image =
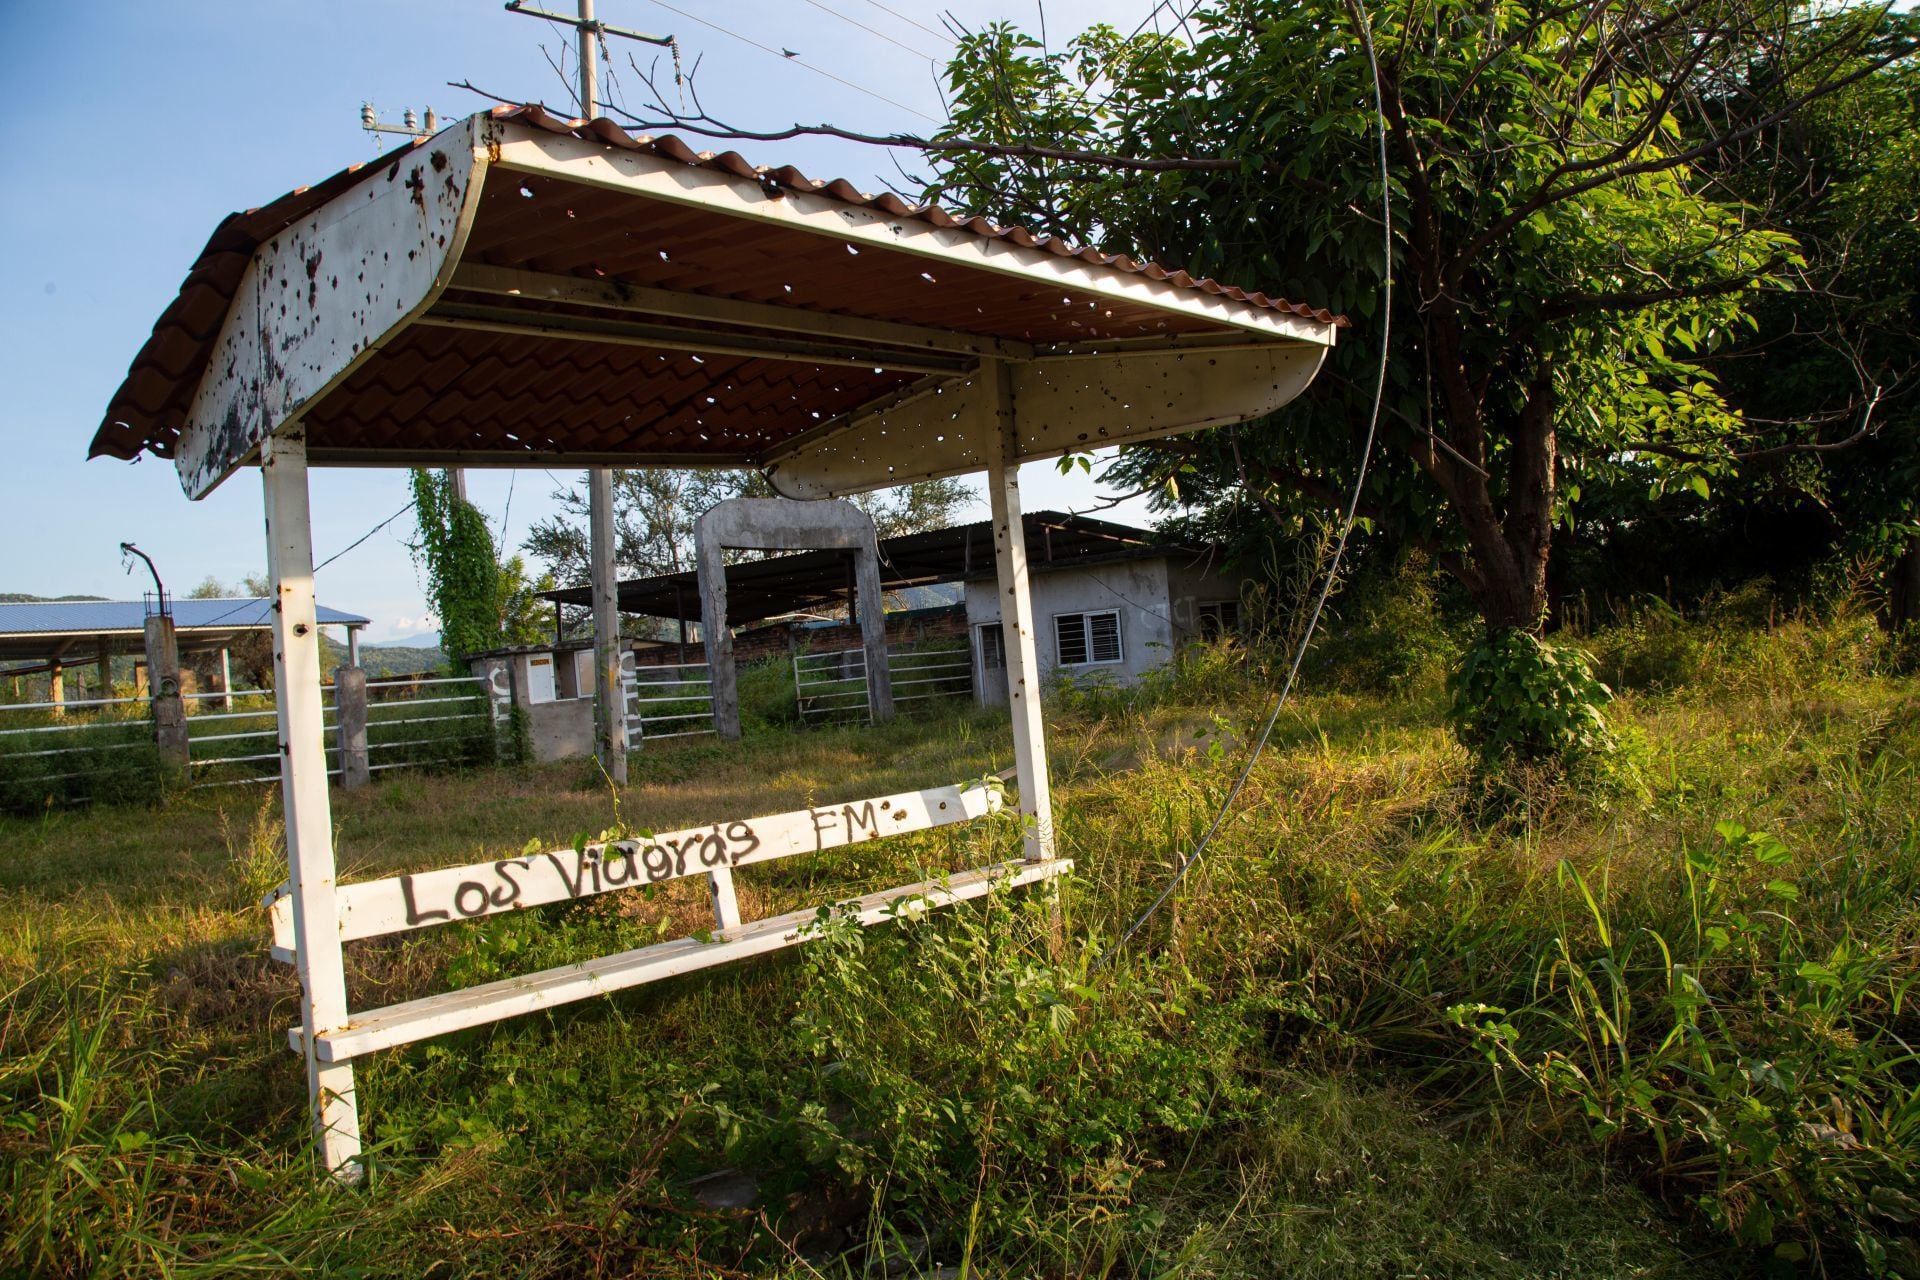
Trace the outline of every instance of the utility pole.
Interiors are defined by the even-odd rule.
[[[614,549],[615,544],[612,469],[599,466],[589,468],[590,578],[594,625],[596,754],[610,779],[618,785],[627,782],[627,749],[625,692],[623,684]],[[612,26],[597,21],[593,0],[577,0],[577,17],[573,18],[532,7],[521,0],[507,0],[506,10],[574,27],[577,36],[578,98],[581,116],[590,122],[599,111],[597,63],[600,42],[608,35],[676,48],[675,39]]]

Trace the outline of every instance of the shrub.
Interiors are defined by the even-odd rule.
[[[1581,758],[1609,753],[1616,743],[1602,709],[1612,696],[1609,688],[1593,677],[1586,655],[1571,646],[1551,645],[1526,632],[1510,630],[1483,638],[1467,652],[1459,669],[1449,681],[1451,722],[1458,738],[1486,764],[1509,760],[1571,764]]]
[[[1067,961],[1049,953],[1048,894],[999,894],[967,907],[864,930],[846,917],[822,917],[823,939],[802,950],[806,978],[794,1027],[833,1106],[808,1105],[797,1119],[809,1157],[862,1185],[884,1186],[906,1206],[935,1220],[971,1222],[990,1237],[1031,1232],[1038,1202],[1057,1196],[1108,1212],[1127,1203],[1134,1180],[1153,1163],[1158,1140],[1226,1117],[1253,1095],[1235,1073],[1258,1023],[1237,1001],[1217,1000],[1172,962],[1111,970],[1096,980],[1085,974],[1086,954]]]

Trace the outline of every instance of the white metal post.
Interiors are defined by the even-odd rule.
[[[344,1028],[348,1015],[328,789],[304,434],[297,429],[287,436],[269,437],[261,446],[269,573],[274,594],[272,619],[283,803],[298,972],[303,989],[302,1018],[310,1102],[320,1156],[327,1171],[342,1182],[356,1182],[362,1177],[360,1132],[352,1069],[349,1063],[321,1063],[315,1053],[315,1034]]]
[[[1030,860],[1052,859],[1055,845],[1034,625],[1019,486],[1017,420],[1010,366],[1000,359],[985,359],[980,364],[993,415],[986,434],[987,481],[995,547],[997,584],[1006,662],[1009,705],[1026,857]]]
[[[604,467],[590,470],[590,529],[591,593],[594,618],[596,753],[614,783],[624,785],[627,779],[624,689],[621,673],[616,575],[615,571],[612,472]]]

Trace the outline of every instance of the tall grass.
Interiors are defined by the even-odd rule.
[[[1436,681],[1322,678],[1284,720],[1208,859],[1112,968],[1092,966],[1214,814],[1268,693],[1258,660],[1229,644],[1191,652],[1143,692],[1048,704],[1061,851],[1076,860],[1057,946],[1045,901],[1030,893],[861,931],[839,926],[808,949],[373,1056],[356,1073],[375,1161],[372,1192],[335,1196],[305,1176],[303,1079],[283,1044],[297,985],[264,955],[265,925],[247,899],[281,857],[275,805],[227,792],[173,798],[158,823],[110,810],[0,820],[0,1160],[7,1189],[0,1273],[130,1275],[259,1270],[469,1274],[1234,1276],[1920,1274],[1911,1241],[1918,1141],[1912,993],[1920,928],[1920,690],[1845,618],[1680,622],[1716,664],[1678,688],[1630,687],[1612,710],[1627,745],[1619,785],[1515,777],[1494,800],[1444,726]],[[661,829],[975,776],[1009,759],[1003,717],[965,712],[944,719],[661,745],[619,799],[626,822]],[[501,856],[608,824],[606,793],[571,789],[557,766],[384,778],[335,802],[345,880]],[[350,980],[362,1008],[695,931],[711,917],[691,882],[349,948]],[[845,847],[738,873],[748,915],[788,910],[1018,854],[1010,822]],[[1653,639],[1601,630],[1585,640],[1602,662],[1647,662]]]

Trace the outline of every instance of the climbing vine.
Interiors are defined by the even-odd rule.
[[[442,650],[452,659],[498,645],[501,628],[501,576],[495,546],[483,515],[473,505],[457,497],[449,472],[415,469],[410,476],[420,537],[413,549],[428,578],[428,595],[441,624]]]

